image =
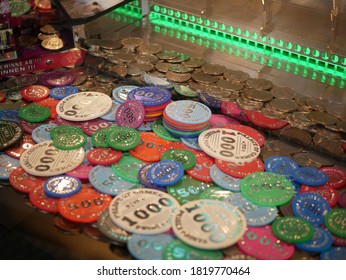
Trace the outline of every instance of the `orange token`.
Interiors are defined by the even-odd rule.
[[[141,139],[139,145],[138,145],[133,149],[128,151],[133,155],[133,156],[144,161],[150,162],[154,162],[159,161],[162,153],[161,152],[162,147],[172,142],[165,140],[159,137],[153,132],[140,132],[140,137]]]
[[[20,167],[18,167],[10,173],[9,180],[11,186],[15,189],[21,192],[25,193],[29,193],[34,189],[44,184],[44,183],[46,179],[34,176],[27,173]]]
[[[19,159],[23,152],[31,147],[36,144],[36,143],[29,134],[25,134],[18,144],[4,151],[7,155],[11,156],[11,157]]]
[[[41,185],[31,191],[30,192],[29,198],[31,203],[38,209],[44,211],[52,213],[57,213],[58,211],[58,203],[59,199],[50,197],[47,196],[44,191],[44,187]]]
[[[108,207],[112,199],[112,197],[108,195],[100,193],[94,189],[90,188],[82,188],[81,191],[71,196],[66,198],[62,198],[59,200],[58,209],[61,216],[70,221],[80,223],[92,223],[97,221],[99,216],[104,209]]]
[[[60,100],[58,100],[50,97],[35,103],[38,105],[44,106],[50,109],[50,118],[54,120],[57,115],[56,107]]]

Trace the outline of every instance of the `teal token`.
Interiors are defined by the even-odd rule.
[[[154,121],[152,124],[152,129],[155,134],[160,137],[166,140],[177,142],[179,142],[181,141],[180,138],[175,137],[171,135],[163,124],[162,119],[161,119]]]
[[[199,95],[194,91],[189,88],[189,87],[181,85],[174,85],[174,88],[177,93],[183,96],[193,98],[193,97],[197,97]]]
[[[303,243],[308,241],[312,239],[314,232],[313,226],[307,221],[298,217],[288,216],[286,217],[277,217],[274,221],[272,225],[272,230],[274,235],[281,240],[290,243]]]
[[[167,188],[167,193],[171,195],[178,200],[178,201],[181,205],[190,201],[199,199],[200,194],[204,191],[212,187],[216,187],[214,184],[210,183],[206,183],[195,179],[190,176],[186,175],[184,175],[182,179],[176,184]]]
[[[50,131],[50,135],[51,139],[55,139],[57,136],[65,134],[75,133],[84,134],[82,129],[80,127],[64,124],[62,125],[56,126],[51,129]]]
[[[292,198],[294,194],[294,188],[288,179],[278,174],[267,172],[255,172],[243,178],[240,184],[241,193],[249,200],[255,204],[263,206],[280,206],[285,204],[289,202]]]
[[[87,136],[82,133],[79,133],[73,132],[71,133],[61,134],[57,136],[53,139],[53,145],[57,148],[63,150],[70,150],[77,149],[82,147],[86,144],[87,140]]]
[[[190,150],[176,149],[173,149],[169,150],[162,155],[161,160],[173,160],[178,162],[183,166],[184,170],[187,170],[194,167],[196,163],[196,157],[193,152],[189,151]]]
[[[188,245],[177,239],[176,239],[167,244],[163,251],[163,259],[166,260],[219,260],[223,259],[223,255],[221,251],[219,250],[209,250],[199,249]]]
[[[227,190],[225,190],[219,187],[212,187],[205,190],[200,194],[199,199],[214,199],[222,201],[230,195],[232,194],[232,192]]]
[[[128,127],[119,127],[115,126],[107,133],[106,137],[107,143],[108,141],[109,146],[116,150],[125,151],[127,151],[135,148],[140,142],[140,133],[136,130],[132,128]]]
[[[125,180],[135,183],[141,183],[138,179],[138,173],[141,167],[143,167],[146,163],[137,158],[133,157],[131,154],[127,153],[123,153],[122,157],[117,163],[112,165],[113,172],[118,176]]]
[[[42,122],[49,118],[50,114],[50,110],[48,107],[36,105],[37,104],[33,104],[24,107],[20,109],[19,114],[20,118],[26,121],[35,123],[40,122]]]
[[[107,135],[112,128],[110,127],[106,127],[108,128],[103,128],[98,130],[94,133],[93,133],[91,137],[92,141],[92,142],[95,147],[106,148],[110,147],[110,146],[107,140]]]
[[[344,208],[340,208],[336,209],[333,209],[327,213],[324,219],[325,226],[326,226],[329,231],[335,235],[342,238],[346,238],[346,209]]]

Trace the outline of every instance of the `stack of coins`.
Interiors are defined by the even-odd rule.
[[[40,28],[40,32],[37,36],[40,41],[41,39],[41,46],[46,49],[51,50],[58,50],[63,48],[64,47],[64,43],[60,36],[61,27],[57,25],[54,25],[48,24],[41,27]]]

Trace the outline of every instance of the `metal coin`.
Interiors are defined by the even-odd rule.
[[[129,67],[130,67],[144,71],[150,72],[150,71],[154,69],[154,65],[152,63],[136,61],[132,61],[129,63]]]
[[[61,38],[55,37],[51,37],[53,38],[48,38],[42,41],[41,44],[42,47],[49,50],[58,50],[64,47],[64,44]]]
[[[121,62],[125,62],[129,63],[129,62],[137,60],[136,59],[136,55],[131,53],[119,53],[114,56],[114,57],[120,61]]]
[[[307,155],[310,160],[321,166],[331,166],[335,164],[336,163],[335,159],[332,158],[325,155],[320,154],[316,152],[307,152]]]
[[[190,58],[190,56],[186,54],[180,53],[178,53],[178,56],[173,59],[168,59],[167,62],[172,63],[182,63],[180,62],[188,61]]]
[[[150,54],[140,54],[136,56],[136,60],[139,62],[148,63],[154,63],[158,62],[158,58],[154,55]]]
[[[138,48],[138,52],[144,54],[155,54],[159,53],[162,49],[161,45],[154,43],[142,43]]]
[[[273,99],[273,95],[270,92],[262,90],[251,89],[245,91],[244,94],[248,99],[256,101],[265,102],[269,101]]]
[[[135,50],[134,49],[144,43],[143,39],[142,39],[138,37],[129,37],[121,40],[121,44],[122,44],[124,48],[131,49]]]
[[[227,80],[220,80],[215,84],[220,87],[226,90],[234,91],[238,91],[242,90],[244,86],[240,83],[234,82]]]
[[[155,64],[155,68],[159,71],[165,73],[169,71],[169,66],[171,65],[170,63],[160,62]]]
[[[201,72],[196,72],[192,73],[192,80],[193,78],[196,82],[210,84],[214,83],[218,81],[218,77]]]
[[[327,100],[321,98],[317,98],[309,97],[306,100],[306,104],[310,109],[318,111],[324,111],[325,109],[324,107],[327,102]]]
[[[59,37],[59,33],[55,34],[51,34],[39,33],[37,37],[39,40],[43,41],[43,40],[55,37]]]
[[[341,103],[330,102],[326,104],[325,107],[326,112],[331,115],[339,118],[344,121],[346,121],[346,105]]]
[[[201,70],[206,74],[212,75],[214,76],[218,76],[224,74],[225,70],[226,72],[226,67],[225,67],[221,65],[215,64],[206,63],[202,65]]]
[[[286,113],[291,112],[296,110],[297,106],[297,105],[293,100],[287,99],[275,99],[271,100],[270,103],[269,103],[272,109],[273,108],[275,110]]]
[[[337,120],[336,125],[339,129],[340,131],[346,133],[346,121],[338,121]]]
[[[56,34],[60,32],[62,28],[60,27],[62,26],[56,25],[49,24],[45,25],[41,27],[40,28],[40,32],[47,34]]]
[[[332,140],[324,140],[322,141],[321,141],[315,145],[316,149],[320,150],[325,153],[332,156],[332,157],[343,158],[345,154],[341,143],[340,141]]]
[[[238,70],[229,70],[229,69],[225,71],[224,75],[225,79],[232,81],[242,83],[240,82],[244,82],[250,78],[250,75],[248,73]]]
[[[271,81],[264,79],[250,78],[245,82],[248,87],[260,90],[269,90],[273,87],[273,83]]]
[[[167,51],[163,51],[158,54],[158,58],[164,60],[175,59],[177,56],[178,58],[179,52],[173,51],[169,51],[165,50]]]
[[[292,127],[287,127],[287,126],[281,130],[280,135],[286,138],[287,139],[289,139],[296,143],[300,144],[304,146],[309,146],[312,140],[312,136],[306,131],[298,128]]]
[[[242,97],[237,99],[236,101],[237,105],[241,107],[242,109],[251,110],[259,110],[263,107],[263,103],[262,102],[252,101],[248,100],[243,98],[243,95]]]
[[[205,60],[201,58],[191,57],[190,58],[188,61],[183,62],[183,65],[194,68],[198,68],[202,66],[205,62]]]
[[[303,152],[301,152],[293,155],[293,159],[301,166],[305,167],[309,167],[320,168],[321,166],[321,165],[312,161],[307,153]]]
[[[179,64],[172,64],[168,66],[169,71],[177,73],[189,73],[193,71],[194,69],[190,67]]]
[[[178,83],[186,82],[191,79],[191,74],[189,73],[181,73],[181,74],[168,71],[166,74],[166,78],[174,82],[180,82]]]
[[[275,98],[282,99],[294,99],[297,94],[292,88],[286,87],[273,87],[270,92]]]
[[[339,120],[337,118],[328,114],[324,112],[317,111],[313,111],[309,113],[308,112],[308,117],[314,122],[324,125],[330,125],[337,124],[335,123]]]

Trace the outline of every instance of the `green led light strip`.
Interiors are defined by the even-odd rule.
[[[110,15],[114,13],[117,14],[122,14],[131,17],[137,18],[141,18],[142,16],[142,10],[140,7],[139,1],[137,0],[123,6],[116,9],[112,12],[107,14],[107,16],[112,16]]]

